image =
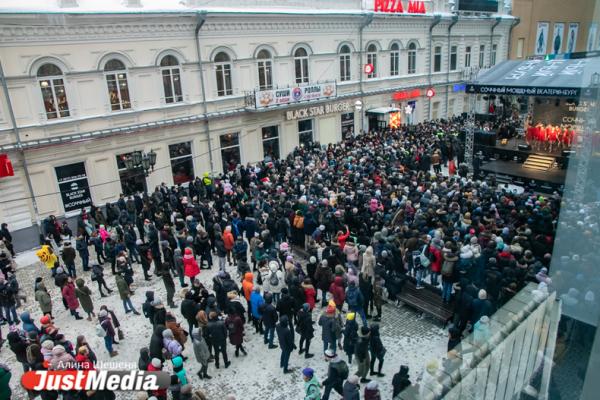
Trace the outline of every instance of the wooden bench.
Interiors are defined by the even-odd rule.
[[[416,283],[413,278],[408,277],[398,296],[398,300],[409,306],[442,322],[444,328],[453,316],[453,304],[445,304],[442,300],[439,289],[424,283],[425,288],[420,290],[416,289]]]

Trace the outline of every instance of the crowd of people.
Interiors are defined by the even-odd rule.
[[[142,312],[153,332],[148,346],[140,349],[139,369],[173,371],[171,388],[139,395],[146,399],[198,399],[205,395],[192,389],[188,377],[193,368],[200,379],[211,380],[210,369],[235,368],[228,354],[244,357],[250,350],[245,343],[249,334],[261,335],[267,351],[279,351],[281,373],[293,372],[288,361],[295,350],[303,358],[304,398],[328,400],[335,391],[344,399],[390,399],[390,393],[379,393],[386,348],[380,336],[380,323],[385,323],[384,304],[396,302],[406,280],[415,280],[418,289],[436,291],[456,311],[449,331],[448,358],[468,332],[475,331],[483,341],[489,316],[531,280],[551,285],[548,273],[560,197],[498,191],[494,183],[470,180],[460,164],[460,145],[455,136],[463,121],[456,119],[357,135],[335,145],[299,147],[284,159],[239,166],[215,178],[206,174],[183,187],[158,186],[154,192],[120,197],[116,203],[81,211],[75,230],[51,216],[44,221],[44,245],[59,258],[50,270],[65,307],[75,319],[93,320],[111,358],[119,354],[113,347],[121,335],[116,309],[104,306],[96,313],[91,294],[94,280],[102,297],[116,287],[126,315]],[[43,369],[47,360],[51,369],[65,359],[74,359],[84,368],[92,366],[96,356],[82,335],[73,344],[52,321],[57,312],[41,276],[35,280],[35,299],[39,304],[41,318],[34,320],[28,312],[15,316],[19,294],[13,263],[1,261],[0,302],[9,327],[8,344],[25,371]],[[390,379],[394,396],[406,389],[442,394],[443,389],[437,378],[444,366],[431,359],[423,371],[411,377],[407,365],[398,365],[399,371]],[[134,279],[161,280],[167,295],[163,300],[148,290],[142,306],[131,304],[131,290]],[[61,393],[65,399],[111,399],[112,393]],[[203,285],[198,278],[203,268],[216,270],[210,285]],[[316,377],[314,365],[324,359],[329,363],[326,377]],[[441,166],[459,162],[459,175],[441,173]],[[320,336],[324,353],[315,358],[310,345]],[[57,399],[57,392],[42,392],[42,399]],[[176,291],[185,293],[179,307],[174,304]],[[193,360],[183,354],[184,347],[193,347]],[[1,257],[10,259],[11,252],[2,251]]]

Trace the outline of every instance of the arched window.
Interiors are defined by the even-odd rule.
[[[165,99],[165,103],[174,103],[183,101],[179,63],[175,57],[171,55],[167,55],[161,59],[160,64],[162,76]]]
[[[366,76],[369,78],[373,78],[377,77],[377,50],[378,50],[375,44],[370,44],[367,48],[367,64],[371,64],[373,67],[373,69],[371,73]]]
[[[343,45],[340,49],[340,54],[339,58],[340,62],[340,81],[347,81],[351,80],[351,51],[349,45]]]
[[[259,87],[261,90],[265,90],[272,89],[272,58],[271,53],[267,50],[264,49],[259,52],[257,56],[258,62],[258,75]]]
[[[131,109],[131,104],[127,78],[126,66],[119,59],[112,59],[107,61],[104,67],[108,90],[109,97],[112,111]]]
[[[47,119],[53,119],[66,117],[70,116],[66,93],[64,85],[63,74],[60,68],[53,64],[47,63],[39,67],[37,74]]]
[[[295,71],[296,83],[309,83],[308,58],[308,53],[305,48],[299,47],[294,53]]]
[[[216,70],[217,92],[217,96],[228,96],[233,94],[232,86],[231,71],[231,60],[228,54],[224,52],[218,52],[214,58],[215,66]]]
[[[416,44],[413,42],[408,45],[408,74],[415,74],[416,72],[416,49],[417,51]]]
[[[391,50],[390,55],[390,74],[391,76],[395,76],[399,75],[399,51],[400,49],[398,44],[397,43],[393,43],[390,49]]]

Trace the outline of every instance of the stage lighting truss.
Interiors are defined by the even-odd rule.
[[[469,173],[473,174],[473,157],[474,145],[475,123],[475,116],[476,96],[471,94],[468,98],[469,106],[468,108],[469,112],[467,116],[466,126],[465,145],[465,151],[464,158],[469,170]]]

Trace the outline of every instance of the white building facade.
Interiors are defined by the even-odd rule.
[[[413,123],[467,112],[463,82],[465,71],[487,68],[505,59],[512,18],[504,14],[454,15],[445,0],[424,1],[426,14],[374,12],[373,2],[356,0],[252,1],[248,9],[225,8],[234,1],[224,1],[221,9],[202,8],[202,1],[195,0],[171,10],[145,10],[142,2],[128,2],[109,12],[90,12],[75,8],[52,10],[0,11],[0,58],[3,74],[0,107],[0,153],[7,154],[14,167],[14,176],[0,179],[0,220],[15,229],[25,228],[49,215],[70,215],[86,204],[87,188],[94,205],[115,201],[119,195],[152,188],[160,183],[179,184],[206,172],[221,173],[229,163],[250,163],[270,157],[284,157],[296,147],[311,140],[326,144],[340,141],[344,135],[386,125],[389,111],[398,111],[403,123]],[[155,170],[147,178],[127,172],[122,157],[136,150],[157,153]],[[429,87],[436,92],[432,98],[425,97]],[[373,65],[373,72],[365,73],[365,64]]]

